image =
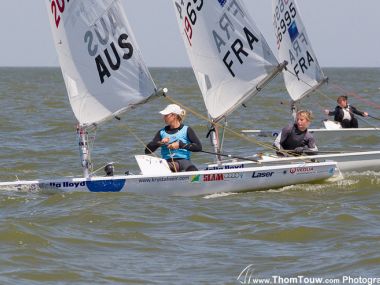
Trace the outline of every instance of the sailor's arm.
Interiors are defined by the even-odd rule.
[[[148,143],[145,149],[145,154],[150,154],[152,153],[163,144],[161,140],[162,140],[161,136],[160,131],[158,131],[151,142]]]
[[[190,142],[191,143],[186,144],[181,141],[179,141],[179,148],[188,150],[194,152],[198,152],[202,150],[202,145],[199,139],[192,128],[190,127],[188,127],[187,131],[187,135]]]

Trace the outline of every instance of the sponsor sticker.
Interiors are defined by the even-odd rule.
[[[223,173],[219,173],[221,174],[204,174],[203,177],[203,181],[205,182],[216,181],[220,181],[224,180],[224,176]]]
[[[275,173],[270,171],[266,172],[256,172],[254,171],[252,175],[252,178],[258,178],[273,177],[271,176]]]
[[[51,187],[56,188],[75,188],[84,187],[86,186],[86,182],[84,181],[80,182],[52,182],[48,185]]]
[[[296,168],[291,168],[290,171],[291,174],[301,174],[312,173],[314,172],[314,168],[312,167],[298,167]]]

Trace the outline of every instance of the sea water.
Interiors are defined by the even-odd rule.
[[[239,194],[219,194],[186,198],[122,193],[90,193],[50,194],[0,190],[0,284],[242,284],[252,284],[256,278],[273,282],[307,284],[320,279],[325,282],[352,280],[351,284],[357,284],[361,280],[380,277],[380,173],[367,171],[354,173],[322,183],[297,185],[264,191]],[[0,166],[0,181],[28,180],[82,175],[76,135],[76,122],[70,107],[59,68],[0,68]],[[102,175],[104,165],[111,161],[115,162],[115,173],[139,173],[133,155],[143,153],[145,145],[164,124],[159,111],[172,102],[166,98],[159,98],[124,115],[121,119],[108,122],[90,134],[94,167]],[[335,69],[325,69],[331,83],[304,100],[300,107],[313,110],[315,119],[311,127],[321,127],[325,108],[334,109],[336,96],[348,94],[351,104],[380,118],[380,69]],[[234,130],[249,129],[269,129],[278,130],[290,122],[288,101],[281,77],[277,79],[230,116],[227,127]],[[156,68],[151,70],[157,85],[168,88],[170,97],[191,109],[185,120],[198,134],[206,150],[211,150],[206,134],[205,108],[191,68]],[[318,148],[326,150],[379,150],[380,134],[374,133],[365,135],[323,137],[318,143]],[[224,153],[244,156],[267,151],[266,146],[273,141],[270,137],[258,138],[259,142],[236,135],[226,134]],[[195,153],[192,160],[198,165],[213,161],[213,155]],[[373,119],[359,120],[360,127],[380,127],[380,121]]]

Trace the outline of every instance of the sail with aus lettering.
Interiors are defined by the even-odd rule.
[[[262,85],[277,71],[278,63],[264,38],[247,11],[242,1],[238,0],[183,1],[173,0],[178,23],[182,37],[207,109],[211,118],[216,121],[230,114],[251,96],[257,93]]]
[[[53,37],[71,106],[80,126],[86,126],[99,123],[115,116],[144,100],[155,93],[156,87],[143,60],[136,41],[126,17],[120,0],[106,0],[100,1],[90,0],[80,1],[54,0],[50,1],[46,0]]]
[[[283,71],[284,80],[288,93],[293,101],[298,101],[316,89],[325,82],[328,81],[319,65],[302,21],[300,13],[297,5],[296,0],[272,0],[272,4],[273,22],[279,61],[288,61],[287,70]]]

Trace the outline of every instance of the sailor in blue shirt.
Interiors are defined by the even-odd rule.
[[[202,150],[202,145],[192,128],[183,124],[183,119],[186,113],[181,107],[175,104],[171,104],[159,113],[163,115],[166,126],[157,132],[152,141],[148,143],[145,149],[145,154],[152,154],[157,148],[161,147],[161,157],[167,161],[172,171],[176,172],[181,171],[194,171],[198,170],[192,163],[190,159],[191,155],[191,152],[197,152]]]

